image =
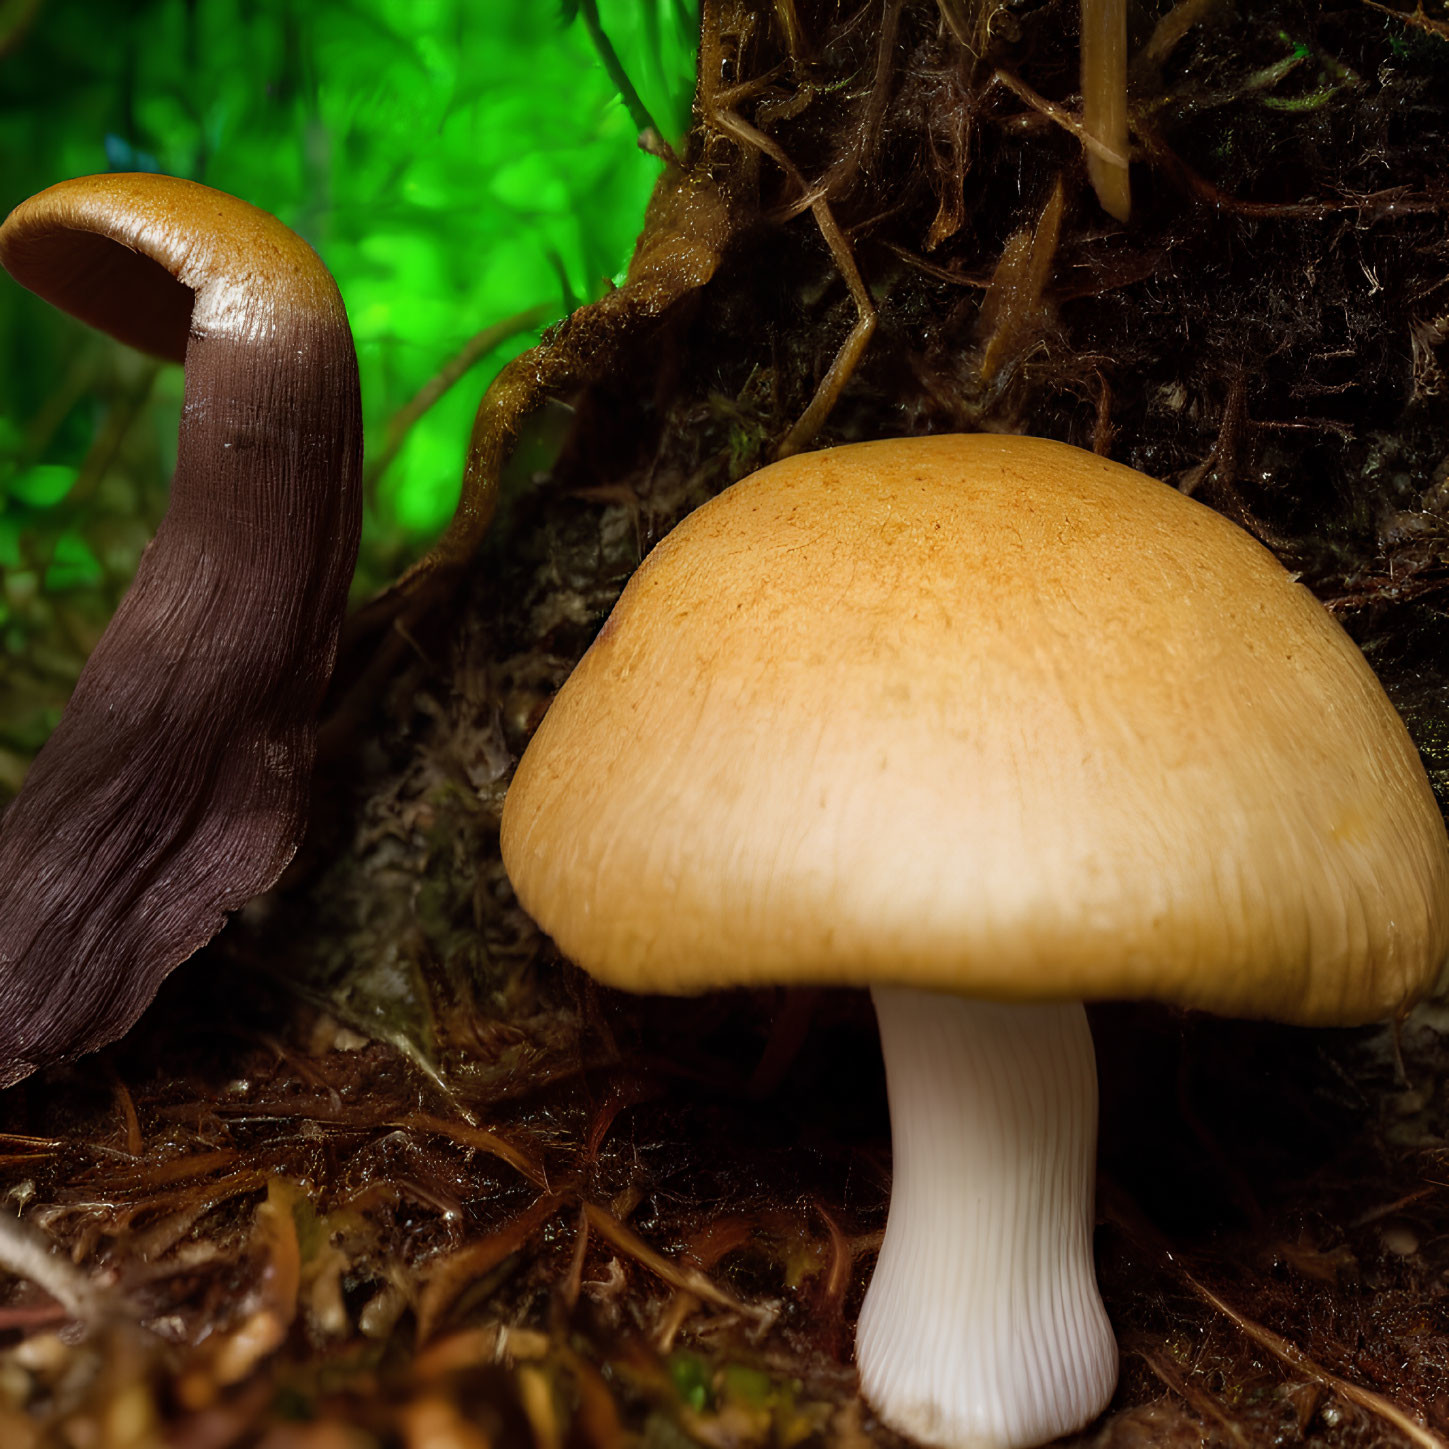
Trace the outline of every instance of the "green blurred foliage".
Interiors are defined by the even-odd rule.
[[[380,453],[388,421],[479,331],[538,304],[555,319],[620,277],[661,164],[638,147],[640,107],[622,101],[580,0],[0,0],[0,211],[61,178],[105,170],[157,169],[206,182],[271,210],[315,245],[339,281],[358,345],[369,452]],[[110,614],[162,509],[174,456],[181,373],[131,356],[0,279],[0,786],[44,736],[83,656]],[[371,491],[360,586],[375,587],[427,541],[453,509],[471,417],[488,377],[538,335],[535,329],[493,349],[417,423]],[[597,24],[662,135],[677,141],[689,124],[698,0],[597,0]]]

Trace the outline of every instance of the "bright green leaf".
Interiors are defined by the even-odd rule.
[[[78,469],[59,465],[37,465],[21,470],[5,484],[6,492],[18,501],[36,508],[47,508],[62,500],[74,484],[78,475]]]

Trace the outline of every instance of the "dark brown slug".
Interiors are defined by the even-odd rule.
[[[360,531],[361,420],[356,358],[340,294],[314,251],[272,216],[228,195],[173,177],[117,174],[67,181],[24,202],[0,227],[0,261],[16,280],[59,308],[141,350],[185,364],[184,408],[169,509],[56,728],[0,822],[0,1086],[114,1040],[131,1027],[168,973],[216,934],[226,914],[274,883],[300,843],[315,749],[316,717],[331,670]]]

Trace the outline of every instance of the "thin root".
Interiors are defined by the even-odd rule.
[[[674,1288],[718,1307],[760,1320],[771,1317],[769,1309],[750,1305],[716,1284],[700,1270],[677,1263],[651,1247],[609,1211],[595,1203],[584,1203],[584,1213],[591,1228],[618,1251],[639,1263]]]
[[[716,126],[741,144],[752,147],[776,162],[809,201],[809,208],[856,305],[857,319],[806,408],[778,446],[776,458],[784,458],[807,447],[819,431],[853,373],[874,332],[877,320],[876,310],[855,261],[853,251],[836,222],[824,193],[808,188],[794,165],[779,145],[733,111],[716,108],[711,117]]]
[[[1381,1395],[1342,1378],[1325,1368],[1287,1340],[1236,1310],[1215,1294],[1177,1262],[1176,1267],[1183,1280],[1206,1303],[1227,1318],[1246,1336],[1276,1359],[1343,1399],[1390,1424],[1423,1449],[1449,1449],[1446,1441]]]
[[[1089,154],[1114,167],[1127,168],[1129,157],[1108,145],[1088,130],[1082,120],[1064,108],[1046,99],[1017,77],[1003,69],[997,69],[992,77],[1031,108],[1066,131],[1078,140]]]

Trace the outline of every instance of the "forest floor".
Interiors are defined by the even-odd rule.
[[[17,1278],[0,1298],[0,1442],[9,1448],[443,1449],[897,1444],[854,1393],[852,1328],[884,1220],[891,1165],[883,1079],[868,1000],[859,993],[769,991],[664,1001],[606,992],[560,959],[514,903],[497,855],[498,813],[517,755],[639,560],[679,517],[779,449],[949,429],[1035,432],[1094,448],[1193,493],[1256,534],[1315,589],[1367,649],[1443,792],[1448,776],[1449,417],[1440,354],[1449,323],[1449,19],[1370,4],[1181,5],[1132,11],[1135,213],[1125,228],[1097,209],[1063,113],[1074,105],[1076,9],[1060,0],[1024,0],[995,11],[974,52],[956,38],[967,9],[951,0],[891,0],[867,6],[737,0],[707,6],[700,122],[640,247],[665,303],[625,288],[543,344],[565,385],[527,424],[490,537],[454,597],[410,629],[400,662],[329,737],[308,844],[286,880],[176,975],[126,1042],[0,1097],[0,1146],[10,1203],[33,1231],[50,1289]],[[1104,1445],[1449,1443],[1449,1050],[1432,1007],[1394,1028],[1337,1032],[1211,1020],[1144,1003],[1094,1009],[1103,1098],[1097,1261],[1124,1368],[1114,1404],[1082,1441]],[[863,304],[877,319],[856,365],[830,368],[862,336]]]

